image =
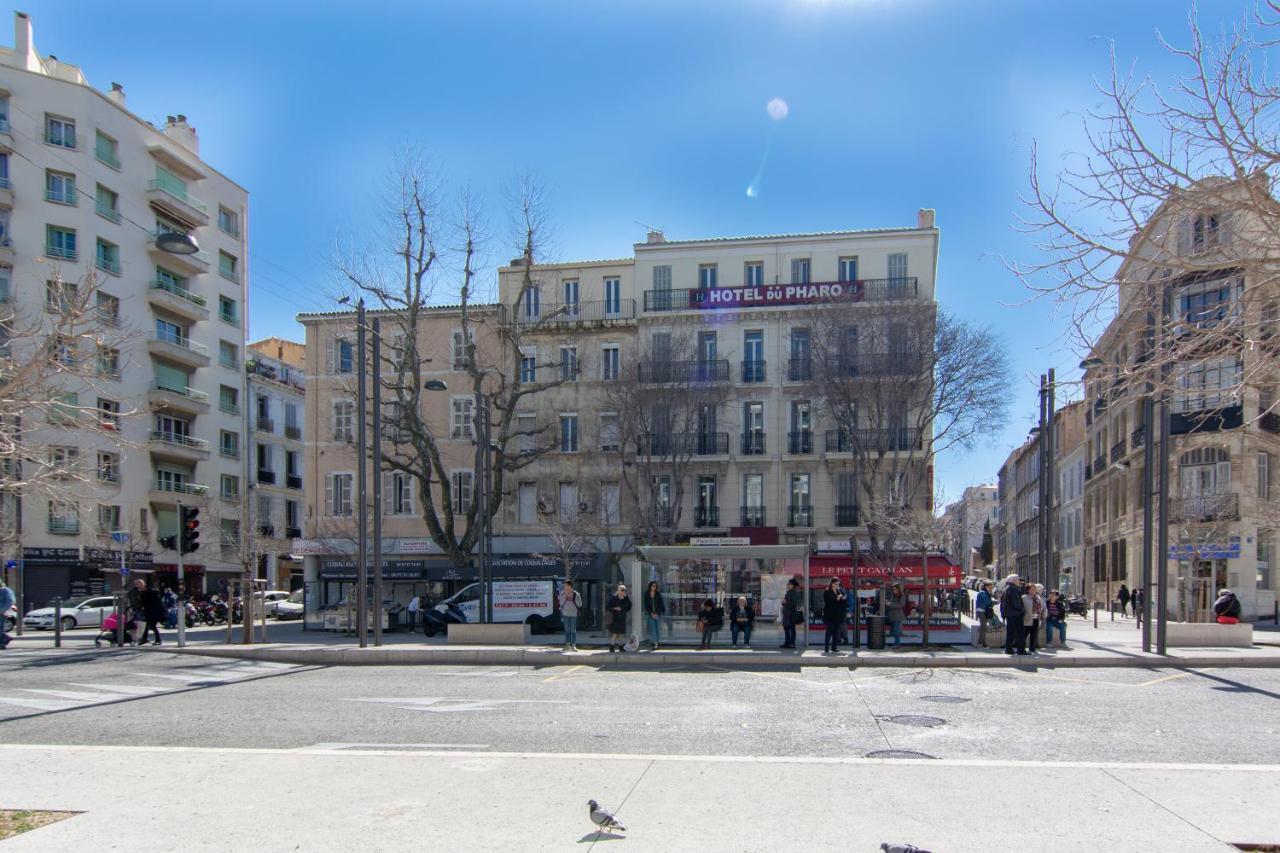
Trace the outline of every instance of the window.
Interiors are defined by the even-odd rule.
[[[601,354],[601,379],[605,381],[615,381],[619,379],[620,373],[620,350],[617,344],[607,344],[602,347]]]
[[[576,278],[562,281],[562,304],[564,308],[564,316],[569,319],[576,319],[579,315],[579,282]]]
[[[239,481],[239,477],[234,475],[222,474],[220,477],[220,495],[223,500],[237,500],[240,494]]]
[[[74,120],[46,114],[45,123],[45,142],[49,144],[70,149],[76,148],[76,132]]]
[[[744,474],[743,486],[744,506],[748,509],[760,509],[764,507],[764,475],[757,473]]]
[[[53,424],[73,424],[78,420],[79,401],[77,392],[56,392],[52,395],[53,401],[48,414],[48,423]]]
[[[520,414],[516,417],[519,448],[520,454],[531,454],[535,452],[536,446],[536,417],[532,414]]]
[[[326,478],[326,506],[331,516],[352,516],[353,500],[353,473],[331,473]]]
[[[99,345],[97,368],[98,374],[108,378],[116,379],[120,378],[120,353],[118,349]]]
[[[12,271],[11,267],[5,266],[0,266],[0,304],[6,304],[10,301],[11,295],[11,289]]]
[[[469,470],[451,472],[451,496],[455,514],[464,514],[469,512],[472,504],[474,472]]]
[[[220,434],[219,447],[221,455],[230,458],[239,458],[240,453],[239,448],[239,434],[235,432],[224,430],[220,430]]]
[[[655,523],[659,525],[671,525],[672,492],[670,475],[657,475],[651,479],[651,497]]]
[[[48,449],[47,456],[47,465],[52,475],[58,477],[64,477],[75,473],[79,462],[79,448],[74,446],[53,446]]]
[[[290,477],[301,477],[300,454],[298,451],[290,450],[286,450],[285,455],[286,467],[285,465],[286,474]]]
[[[100,269],[115,275],[120,275],[121,270],[118,246],[101,238],[97,238],[96,242],[95,265]]]
[[[750,287],[758,287],[764,285],[763,262],[757,261],[749,261],[744,264],[744,285]]]
[[[238,305],[235,300],[223,295],[219,295],[219,316],[222,321],[234,326],[239,326]]]
[[[259,482],[274,483],[275,479],[273,446],[269,444],[258,443],[256,446],[256,455],[258,476]]]
[[[98,398],[97,405],[99,418],[102,428],[107,430],[118,431],[120,427],[120,404],[116,401],[104,398]]]
[[[620,450],[620,437],[618,416],[614,413],[601,413],[600,418],[600,451],[605,452],[615,452]]]
[[[1231,232],[1230,225],[1231,215],[1229,211],[1221,212],[1202,212],[1183,217],[1179,223],[1177,237],[1177,250],[1180,255],[1203,252],[1227,244],[1231,241]]]
[[[79,532],[78,507],[71,502],[50,500],[48,504],[48,529],[49,533],[68,534],[74,534]]]
[[[653,267],[652,276],[653,291],[651,301],[645,306],[654,310],[671,310],[673,306],[671,292],[671,268],[668,264]]]
[[[561,482],[559,486],[559,518],[562,523],[572,523],[577,520],[579,509],[578,490],[575,483]]]
[[[257,501],[257,514],[258,526],[260,530],[268,535],[271,535],[272,501],[270,495],[263,494],[259,494]]]
[[[332,404],[333,441],[351,443],[354,439],[354,402],[350,400],[334,400]]]
[[[299,510],[299,502],[292,500],[285,500],[285,512],[286,536],[295,536],[300,533]]]
[[[838,265],[838,281],[843,282],[853,282],[858,280],[858,258],[854,256],[839,258]]]
[[[66,366],[75,366],[77,361],[77,345],[74,338],[58,333],[50,343],[54,358],[57,363]]]
[[[75,207],[78,203],[78,196],[75,183],[75,178],[73,174],[50,170],[46,170],[46,176],[45,199],[51,202]]]
[[[599,508],[601,523],[605,525],[616,525],[620,523],[620,485],[615,482],[606,482],[601,484],[600,491],[600,504]]]
[[[1180,290],[1178,296],[1179,314],[1183,322],[1201,328],[1211,328],[1237,310],[1236,300],[1243,289],[1242,279],[1233,278],[1199,283]]]
[[[340,338],[331,341],[332,349],[332,355],[330,359],[331,372],[341,374],[348,374],[354,371],[354,346],[351,340]]]
[[[1260,452],[1257,456],[1257,474],[1258,480],[1257,495],[1260,500],[1270,500],[1271,496],[1270,473],[1270,457],[1268,452]]]
[[[239,415],[240,411],[238,400],[239,391],[235,388],[226,385],[220,386],[219,399],[219,407],[222,412],[233,415]]]
[[[97,510],[97,527],[100,532],[105,533],[109,533],[120,530],[121,507],[117,505],[98,505]]]
[[[298,418],[298,406],[293,403],[285,403],[285,424],[286,436],[292,438],[301,438],[300,426]]]
[[[95,209],[97,214],[116,224],[122,220],[119,211],[119,199],[118,194],[99,183],[96,187],[95,200]]]
[[[52,258],[73,261],[77,260],[78,256],[76,230],[70,228],[48,225],[46,229],[46,242],[45,253]]]
[[[521,524],[537,524],[536,501],[536,483],[526,482],[518,484],[517,521]]]
[[[808,284],[810,281],[810,260],[806,258],[799,258],[791,260],[791,284]]]
[[[765,378],[764,341],[764,334],[762,330],[748,330],[744,332],[743,351],[743,383],[754,383],[763,382]]]
[[[526,319],[537,320],[540,316],[540,293],[541,289],[539,284],[535,282],[530,284],[524,294],[523,300],[524,306],[524,312]]]
[[[238,214],[224,207],[219,206],[218,215],[218,227],[225,233],[238,238],[240,234]]]
[[[0,187],[7,188],[10,186],[9,181],[9,154],[6,152],[0,152]]]
[[[453,397],[451,401],[451,439],[472,439],[474,435],[474,397]]]
[[[560,372],[562,381],[577,381],[579,372],[578,367],[577,347],[574,345],[562,345],[560,348]]]
[[[412,515],[414,511],[412,497],[412,476],[406,472],[396,471],[386,475],[384,482],[384,488],[386,493],[384,498],[388,512],[392,515],[403,516]]]
[[[604,279],[604,309],[606,318],[621,316],[621,288],[620,279],[615,277],[609,277]]]
[[[519,379],[521,383],[534,383],[536,380],[536,350],[533,348],[521,348]]]
[[[221,276],[226,279],[233,282],[239,283],[240,279],[238,268],[238,259],[234,256],[224,251],[219,250],[219,256],[218,271]]]
[[[469,331],[465,336],[461,329],[453,330],[452,339],[452,362],[454,370],[464,370],[469,367],[471,357],[469,349],[473,348],[475,341],[474,331]],[[468,343],[473,346],[468,348]]]
[[[907,257],[907,253],[889,253],[887,260],[887,277],[891,280],[901,280],[906,278],[908,272]]]
[[[219,531],[220,533],[220,546],[223,551],[234,551],[237,547],[240,541],[240,522],[236,519],[221,519]]]
[[[891,506],[906,506],[909,494],[907,487],[907,473],[903,472],[891,472],[886,475],[886,501]]]
[[[107,482],[119,482],[120,474],[120,459],[117,454],[108,452],[98,452],[97,457],[97,473],[98,479]]]
[[[1174,396],[1173,411],[1177,413],[1190,413],[1217,409],[1236,404],[1241,370],[1240,362],[1235,358],[1222,358],[1181,366],[1180,387],[1184,393]]]
[[[157,340],[177,345],[183,347],[188,347],[188,328],[178,324],[164,319],[156,318],[156,336]]]
[[[121,165],[118,155],[118,141],[100,131],[95,131],[95,155],[96,159],[114,169],[119,170]]]
[[[219,352],[219,361],[221,366],[232,369],[238,369],[239,365],[238,350],[238,346],[230,342],[224,340],[220,341]]]
[[[698,288],[704,290],[717,288],[717,264],[700,264],[698,270]]]
[[[564,453],[578,453],[578,414],[561,414],[560,419],[560,451]]]

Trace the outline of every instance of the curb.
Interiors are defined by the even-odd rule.
[[[1242,655],[1172,655],[1136,654],[1110,657],[1055,657],[1011,658],[1001,653],[977,654],[931,653],[860,656],[852,654],[833,657],[803,654],[664,652],[632,653],[588,652],[566,653],[553,649],[498,648],[415,649],[375,648],[201,647],[179,649],[172,647],[138,647],[147,652],[318,666],[510,666],[541,667],[570,665],[593,666],[618,665],[633,669],[665,669],[675,666],[702,666],[733,669],[820,667],[833,668],[1038,668],[1280,668],[1280,655],[1253,657]]]

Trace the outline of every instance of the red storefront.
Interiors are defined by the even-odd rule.
[[[922,640],[925,586],[920,554],[903,553],[890,564],[873,559],[866,554],[859,554],[855,571],[851,554],[822,554],[811,556],[809,562],[810,588],[808,592],[809,630],[819,636],[825,631],[821,620],[822,594],[832,578],[839,578],[846,591],[856,584],[861,609],[858,620],[862,626],[865,616],[879,612],[880,597],[895,583],[901,583],[912,608],[903,624],[903,640],[913,642]],[[944,555],[934,553],[927,556],[929,594],[932,599],[929,624],[930,642],[948,643],[968,641],[968,630],[964,625],[960,614],[951,608],[952,594],[962,586],[963,570]],[[865,627],[860,631],[861,641],[865,641]]]

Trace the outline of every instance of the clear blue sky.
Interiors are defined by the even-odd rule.
[[[938,475],[950,500],[969,484],[992,480],[1006,453],[1022,439],[1036,414],[1036,377],[1050,365],[1071,377],[1080,356],[1068,350],[1047,304],[1022,305],[1027,295],[999,258],[1036,259],[1030,240],[1015,229],[1033,139],[1041,145],[1047,163],[1081,146],[1080,115],[1099,100],[1092,80],[1107,75],[1110,45],[1145,73],[1168,80],[1174,65],[1155,43],[1155,29],[1185,40],[1187,8],[1177,0],[1061,0],[721,0],[445,2],[286,2],[152,3],[62,0],[28,3],[39,49],[80,65],[96,87],[123,82],[132,109],[159,125],[166,114],[185,113],[199,130],[203,157],[251,191],[251,336],[301,336],[295,313],[326,308],[334,279],[329,267],[336,242],[369,233],[381,180],[397,146],[420,145],[451,183],[471,185],[492,215],[492,262],[510,257],[500,188],[521,172],[535,172],[550,190],[559,258],[626,257],[644,232],[635,220],[662,227],[670,238],[911,225],[918,207],[936,207],[942,234],[938,295],[944,305],[964,317],[990,323],[1009,345],[1016,376],[1012,417],[973,453],[940,460]],[[772,129],[764,105],[775,96],[787,100],[790,115],[777,126],[757,198],[745,196]],[[1243,1],[1202,2],[1201,21],[1210,30],[1245,11]]]

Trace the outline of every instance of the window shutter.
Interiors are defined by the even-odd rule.
[[[1217,234],[1218,245],[1223,246],[1229,245],[1232,240],[1232,211],[1224,211],[1219,214],[1218,236]]]
[[[1180,217],[1176,225],[1176,254],[1180,256],[1190,255],[1191,249],[1192,215],[1185,215]]]
[[[1225,493],[1231,482],[1231,465],[1230,461],[1220,461],[1216,463],[1216,489],[1218,493]]]
[[[335,338],[328,338],[326,341],[326,361],[325,374],[331,374],[335,373]]]
[[[334,474],[327,474],[325,477],[325,505],[329,515],[337,515],[337,509],[334,505],[335,494],[334,487]]]
[[[1269,500],[1271,492],[1270,487],[1270,461],[1269,454],[1261,451],[1258,455],[1258,482],[1257,493],[1258,497],[1264,500]]]

